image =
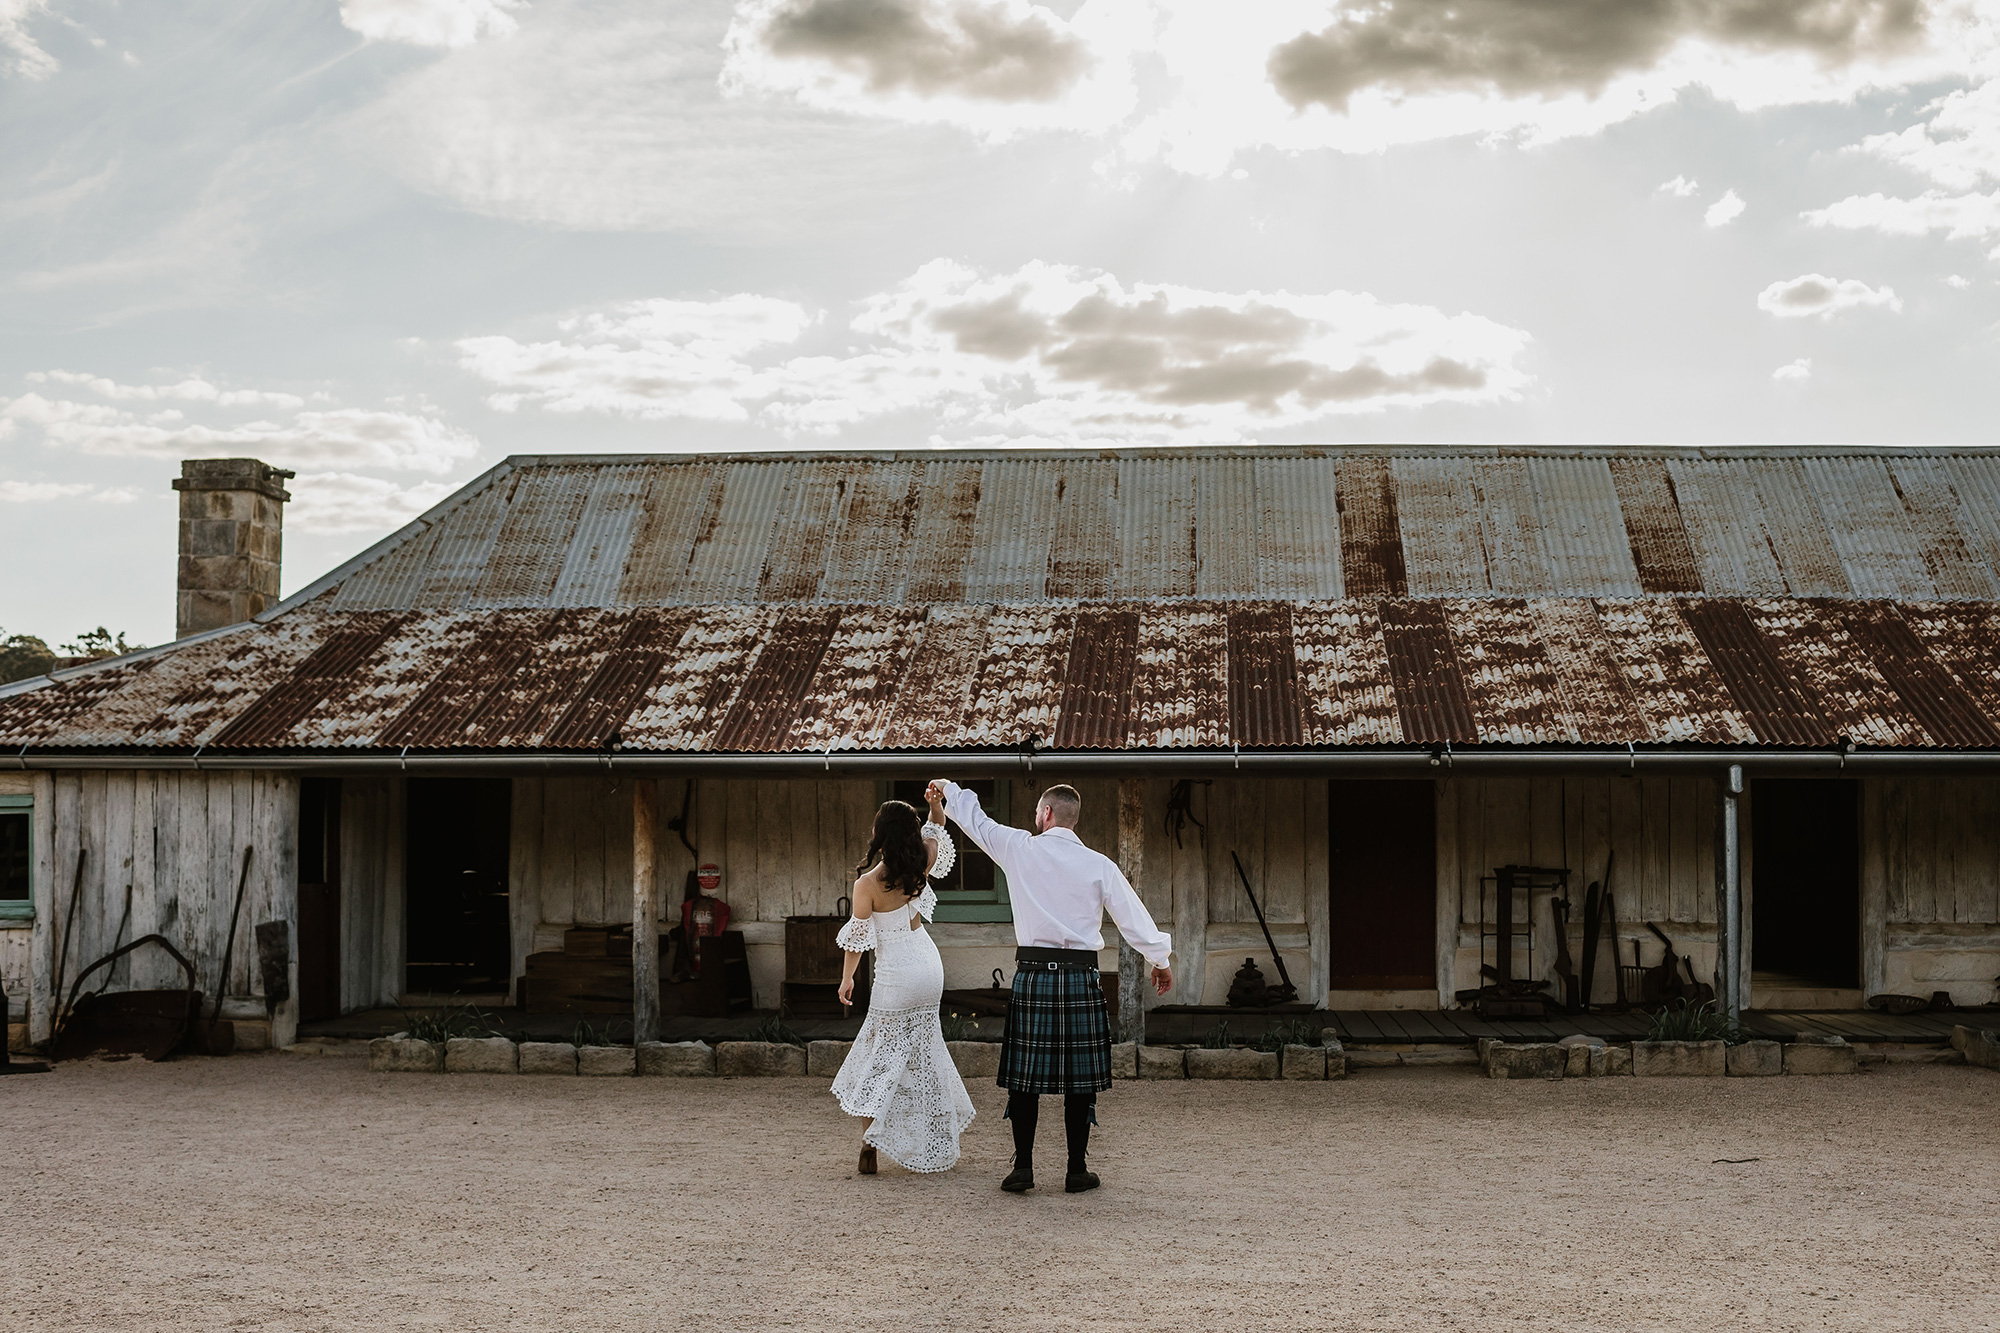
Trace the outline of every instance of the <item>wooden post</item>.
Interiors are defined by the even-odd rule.
[[[1725,1013],[1732,1020],[1739,1019],[1748,999],[1744,965],[1739,806],[1744,784],[1741,765],[1729,765],[1718,785],[1719,806],[1716,833],[1718,920],[1718,953],[1714,986]]]
[[[633,1002],[634,1044],[658,1040],[660,1019],[660,993],[658,933],[659,901],[656,867],[657,796],[655,780],[644,779],[633,782],[633,839],[632,884],[634,997]]]
[[[1151,965],[1123,937],[1119,935],[1119,1005],[1118,1040],[1143,1044],[1145,1040],[1145,998]],[[1143,780],[1135,778],[1121,778],[1118,783],[1118,862],[1121,871],[1136,889],[1142,882],[1144,829]]]

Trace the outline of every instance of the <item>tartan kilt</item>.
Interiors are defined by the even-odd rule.
[[[1051,970],[1021,966],[1014,975],[996,1083],[1010,1091],[1033,1094],[1093,1093],[1111,1088],[1109,1023],[1098,970]]]

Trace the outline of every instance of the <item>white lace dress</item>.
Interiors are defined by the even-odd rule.
[[[875,970],[868,1014],[831,1088],[844,1113],[874,1119],[863,1139],[899,1165],[914,1172],[941,1172],[954,1166],[959,1156],[959,1138],[975,1117],[974,1108],[945,1045],[939,1018],[943,976],[942,960],[928,930],[913,927],[918,914],[928,921],[936,908],[936,892],[927,885],[922,895],[899,909],[847,922],[836,939],[849,952],[875,951]],[[942,851],[933,873],[948,864]]]

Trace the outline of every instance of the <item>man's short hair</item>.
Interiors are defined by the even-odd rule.
[[[1074,828],[1080,820],[1082,799],[1076,789],[1066,784],[1057,784],[1046,789],[1040,796],[1038,805],[1049,807],[1054,823],[1062,827]]]

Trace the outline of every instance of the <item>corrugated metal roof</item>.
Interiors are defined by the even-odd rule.
[[[1740,743],[1831,748],[1844,736],[1864,745],[1970,748],[2000,745],[2000,616],[1992,604],[1843,599],[1393,599],[1297,602],[1017,603],[988,607],[885,608],[873,605],[342,613],[306,607],[274,622],[0,698],[0,747],[195,749],[223,762],[234,749],[597,750],[758,753],[1019,747],[1031,734],[1060,749],[1229,747]]]

